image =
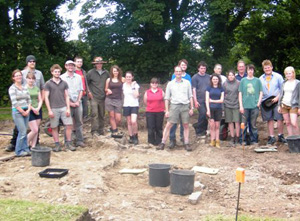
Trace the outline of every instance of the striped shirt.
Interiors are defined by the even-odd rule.
[[[22,89],[20,89],[14,84],[13,83],[9,89],[9,95],[11,100],[12,106],[13,109],[19,107],[24,108],[28,107],[29,104],[31,104],[30,94],[29,93],[27,89],[27,88],[22,86]]]

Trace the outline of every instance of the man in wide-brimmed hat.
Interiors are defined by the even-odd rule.
[[[91,93],[90,98],[91,96],[91,132],[93,136],[105,135],[104,134],[104,126],[105,104],[105,85],[106,81],[109,77],[109,74],[107,70],[103,70],[102,67],[104,63],[108,63],[105,61],[103,61],[102,57],[98,57],[100,56],[94,58],[92,64],[94,64],[94,68],[87,72],[87,80],[89,88]]]

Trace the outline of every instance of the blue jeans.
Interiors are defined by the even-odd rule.
[[[259,109],[257,108],[253,108],[255,109],[244,109],[244,114],[245,118],[242,118],[242,122],[245,123],[246,126],[248,122],[250,129],[251,127],[250,133],[251,139],[252,137],[251,142],[259,143],[258,142],[258,130],[256,125],[258,116],[259,114]],[[247,127],[245,127],[245,132],[247,129]],[[250,118],[250,122],[249,120]]]
[[[179,124],[173,124],[173,125],[170,130],[170,140],[176,140],[176,133],[177,125]],[[184,130],[182,122],[180,120],[180,138],[183,139],[184,137],[183,132],[184,134]]]
[[[27,140],[27,130],[28,126],[29,116],[25,117],[18,111],[12,111],[12,116],[15,124],[18,130],[18,134],[16,143],[15,152],[18,157],[22,152],[28,152],[30,151],[28,147]]]

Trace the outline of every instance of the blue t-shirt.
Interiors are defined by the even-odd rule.
[[[211,86],[207,87],[206,91],[210,92],[209,93],[209,95],[210,99],[215,100],[219,100],[221,97],[222,92],[224,92],[224,89],[222,87],[220,88],[209,87]],[[222,103],[214,103],[210,102],[210,108],[217,109],[222,109]]]

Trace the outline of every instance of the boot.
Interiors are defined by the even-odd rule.
[[[215,147],[220,148],[220,140],[216,140]]]
[[[133,144],[136,145],[139,143],[138,138],[138,134],[134,134],[136,135],[133,135]]]
[[[216,141],[214,140],[212,140],[209,145],[209,146],[214,147],[215,147],[216,143]]]
[[[133,140],[134,138],[133,137],[135,136],[130,136],[129,140],[128,141],[129,144],[133,144]]]

